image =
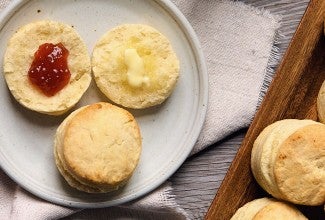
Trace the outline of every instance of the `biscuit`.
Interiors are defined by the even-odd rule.
[[[261,209],[254,217],[253,220],[275,220],[273,219],[282,220],[289,220],[287,219],[296,220],[307,220],[307,219],[297,208],[290,204],[278,201],[276,202],[272,202],[266,206]]]
[[[247,203],[236,211],[236,213],[232,216],[231,220],[266,220],[270,219],[285,220],[289,219],[296,220],[307,220],[307,218],[294,206],[284,202],[277,201],[276,199],[268,198],[260,198]]]
[[[325,123],[325,81],[323,82],[318,95],[317,100],[317,105],[318,117],[320,121],[320,122]]]
[[[138,125],[134,118],[128,111],[108,103],[101,102],[86,106],[81,108],[71,113],[61,124],[57,130],[54,141],[54,153],[56,164],[58,169],[69,185],[79,190],[91,193],[104,193],[116,190],[126,184],[129,179],[132,175],[138,163],[140,157],[142,141]]]
[[[260,210],[275,200],[270,198],[258,198],[260,199],[256,199],[247,203],[236,211],[236,212],[232,217],[230,220],[250,220],[254,218],[254,217],[259,211]]]
[[[296,204],[309,205],[319,205],[325,203],[325,125],[309,120],[286,119],[275,123],[264,129],[254,143],[251,156],[251,166],[253,174],[258,183],[269,193],[276,198],[288,201]]]
[[[20,28],[13,35],[9,40],[4,57],[4,76],[9,89],[16,100],[25,107],[31,110],[50,115],[59,115],[64,113],[74,106],[80,99],[89,86],[91,79],[91,73],[90,58],[85,44],[74,28],[66,24],[47,20],[30,23]],[[38,50],[39,46],[46,43],[50,43],[55,44],[62,43],[65,48],[69,51],[68,60],[68,65],[71,75],[69,83],[55,95],[49,97],[45,95],[38,89],[30,83],[28,76],[28,72],[34,58],[34,53]]]
[[[92,58],[92,67],[93,73],[96,83],[99,88],[109,99],[118,104],[128,108],[141,109],[157,105],[162,103],[169,97],[175,86],[179,75],[179,61],[168,39],[158,31],[150,26],[139,24],[125,24],[116,27],[104,34],[96,44],[93,51]]]

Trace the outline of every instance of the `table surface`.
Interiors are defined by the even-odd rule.
[[[238,131],[224,140],[210,147],[204,151],[188,159],[174,175],[170,179],[174,188],[177,202],[189,213],[192,219],[203,219],[231,163],[246,133],[246,129],[244,130]],[[300,21],[309,2],[309,0],[243,0],[241,1],[258,8],[263,8],[268,10],[273,14],[282,16],[281,26],[279,30],[282,36],[281,41],[276,45],[279,47],[281,57],[282,57]]]

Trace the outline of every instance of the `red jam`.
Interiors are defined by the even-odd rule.
[[[34,59],[29,70],[28,75],[29,79],[32,84],[38,88],[47,96],[53,96],[67,85],[69,82],[71,74],[68,68],[67,59],[70,52],[64,47],[62,43],[54,44],[50,43],[46,43],[39,46],[38,50],[34,53]]]

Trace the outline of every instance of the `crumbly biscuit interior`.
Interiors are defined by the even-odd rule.
[[[145,108],[162,103],[171,93],[175,85],[179,75],[179,61],[167,38],[150,26],[135,24],[127,24],[116,27],[105,34],[97,43],[93,51],[92,62],[92,67],[96,83],[102,92],[111,100],[126,107],[135,108]],[[128,49],[134,49],[144,62],[145,75],[148,79],[148,84],[144,84],[140,87],[133,87],[128,82],[127,73],[128,69],[125,60],[125,51]]]
[[[90,58],[85,44],[77,33],[75,29],[65,24],[53,21],[46,20],[30,23],[20,28],[10,39],[8,43],[4,58],[4,75],[9,89],[17,101],[25,107],[35,111],[47,114],[58,115],[63,113],[76,104],[87,89],[91,80],[91,75]],[[39,46],[45,43],[51,43],[56,44],[61,42],[69,51],[68,62],[68,67],[71,74],[70,83],[55,95],[51,97],[47,97],[29,82],[28,77],[28,72],[31,64],[34,58],[34,54],[38,49]]]

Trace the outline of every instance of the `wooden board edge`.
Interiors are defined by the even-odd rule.
[[[253,199],[262,194],[261,190],[254,180],[250,170],[250,160],[247,159],[247,155],[250,155],[253,142],[264,127],[260,127],[261,120],[265,120],[261,116],[266,114],[268,102],[269,96],[267,93],[262,103],[261,107],[258,111],[246,135],[243,142],[236,155],[222,183],[206,214],[205,219],[228,219],[237,209],[243,205],[241,199],[237,201],[231,201],[234,195],[238,196],[239,195],[247,200]],[[325,1],[321,0],[311,0],[297,29],[274,77],[274,79],[270,86],[269,91],[271,91],[275,81],[279,80],[283,80],[283,73],[289,69],[305,68],[305,67],[293,62],[288,63],[287,60],[295,60],[291,58],[296,56],[296,59],[310,59],[310,58],[318,40],[323,33],[324,29],[324,22],[321,23],[316,23],[320,18],[324,21]],[[306,48],[300,48],[299,45],[295,45],[295,42],[299,42],[306,39],[310,40],[306,44]],[[269,125],[280,118],[268,118]],[[245,186],[235,187],[233,184],[246,182]],[[237,175],[238,170],[246,172]],[[311,31],[313,28],[317,28],[316,32]],[[316,34],[309,35],[313,32]],[[302,65],[307,62],[302,62]]]

